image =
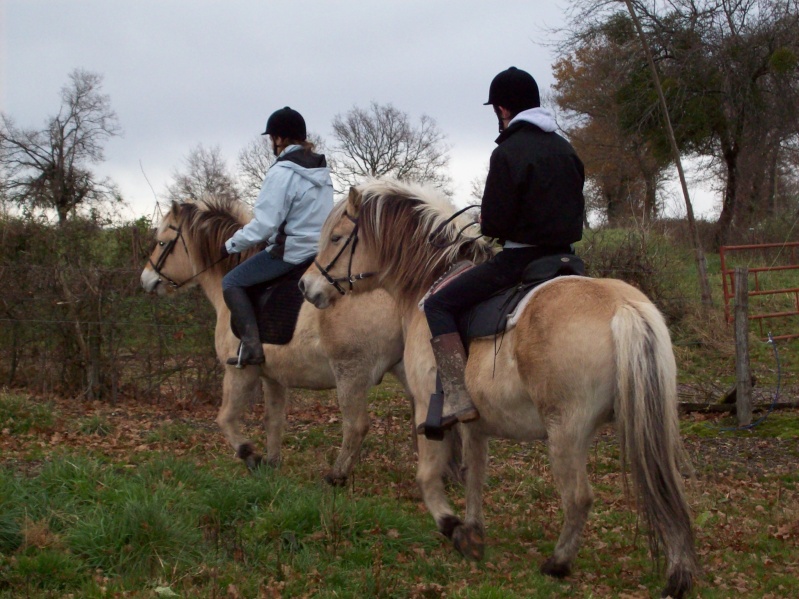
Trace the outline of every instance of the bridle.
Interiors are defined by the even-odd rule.
[[[158,242],[159,245],[163,244],[163,248],[155,263],[150,257],[148,260],[154,271],[161,279],[165,279],[172,288],[176,290],[186,285],[205,272],[226,258],[226,257],[221,258],[193,275],[184,281],[179,283],[166,275],[161,271],[168,257],[170,256],[179,240],[181,241],[188,256],[189,252],[185,239],[182,234],[182,224],[176,227],[168,224],[168,228],[176,232],[175,237],[166,242]]]
[[[354,254],[358,241],[359,220],[345,212],[345,216],[354,224],[354,228],[340,249],[325,268],[314,258],[314,264],[329,284],[333,285],[336,290],[342,295],[346,295],[346,290],[342,287],[341,283],[345,282],[349,284],[349,291],[353,291],[353,286],[356,281],[368,278],[378,273],[374,272],[365,272],[354,275],[352,273],[352,265]],[[347,272],[347,276],[343,277],[333,277],[329,272],[350,244],[351,246]]]

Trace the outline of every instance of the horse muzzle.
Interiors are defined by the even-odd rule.
[[[299,288],[305,299],[319,309],[326,309],[332,305],[331,297],[328,291],[328,286],[322,277],[308,275],[306,274],[300,280],[298,284]]]
[[[147,268],[142,273],[140,278],[142,287],[146,293],[157,293],[160,295],[166,294],[166,290],[162,282],[161,278],[154,270]]]

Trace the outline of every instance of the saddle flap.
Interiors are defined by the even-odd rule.
[[[304,298],[298,287],[299,280],[312,262],[312,259],[298,265],[287,273],[275,279],[247,288],[247,292],[256,314],[261,342],[266,344],[281,345],[288,344],[292,339]],[[231,320],[231,326],[235,335],[238,336],[235,326]]]

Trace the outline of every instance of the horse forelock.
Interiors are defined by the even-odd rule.
[[[430,244],[430,237],[456,210],[444,194],[434,188],[394,181],[375,180],[358,187],[363,197],[359,217],[362,243],[376,257],[378,274],[383,278],[391,277],[397,300],[402,306],[414,304],[451,265],[459,260],[468,259],[478,263],[486,261],[492,254],[487,243],[481,239],[475,239],[468,234],[458,237],[458,231],[471,221],[461,215],[447,225],[435,238],[440,242],[455,242],[444,248]]]
[[[234,233],[249,221],[250,213],[246,205],[239,201],[224,195],[207,194],[196,200],[189,200],[182,202],[173,202],[171,209],[161,223],[160,231],[169,226],[180,227],[182,235],[194,258],[196,268],[204,269],[219,261],[221,247]],[[225,269],[221,264],[218,269]]]

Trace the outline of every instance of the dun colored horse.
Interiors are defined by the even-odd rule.
[[[263,387],[266,410],[266,460],[269,465],[278,465],[285,419],[286,388],[321,389],[336,388],[343,421],[343,442],[334,465],[324,478],[331,484],[344,485],[357,461],[369,424],[367,397],[369,387],[379,384],[386,372],[392,372],[407,388],[402,361],[403,344],[400,318],[394,302],[385,291],[380,290],[345,299],[333,310],[321,312],[304,301],[293,339],[286,345],[264,345],[266,360],[262,368],[225,366],[222,403],[216,421],[237,455],[252,469],[261,463],[261,457],[241,431],[240,419],[250,400]],[[248,221],[248,212],[243,204],[220,197],[209,196],[198,202],[173,203],[157,229],[157,243],[140,279],[146,292],[162,294],[199,285],[216,310],[215,347],[220,363],[236,353],[238,342],[230,328],[230,314],[223,300],[221,281],[225,273],[236,264],[236,257],[222,259],[220,251],[224,241]]]
[[[466,509],[464,522],[451,511],[441,476],[449,449],[445,444],[420,437],[417,479],[424,499],[441,532],[451,538],[456,548],[467,558],[483,559],[484,539],[482,489],[486,473],[489,437],[547,441],[553,478],[561,498],[564,521],[553,555],[542,564],[541,572],[558,578],[569,574],[593,500],[587,472],[587,455],[597,428],[615,419],[625,480],[631,477],[637,506],[644,517],[653,558],[664,552],[667,564],[665,595],[681,597],[691,588],[697,569],[692,528],[680,467],[688,466],[679,434],[676,387],[676,368],[669,333],[660,312],[640,291],[619,280],[567,276],[540,285],[522,307],[515,324],[501,339],[483,338],[470,341],[466,383],[481,419],[461,426],[466,473]],[[458,235],[459,225],[443,223],[452,212],[450,203],[430,189],[384,181],[373,181],[352,189],[346,204],[331,214],[324,228],[317,261],[299,283],[307,299],[322,309],[383,287],[395,298],[405,318],[405,366],[416,407],[417,425],[424,420],[430,396],[435,388],[435,363],[429,341],[430,333],[418,303],[432,283],[456,261],[470,255],[474,261],[485,261],[490,254],[482,242]],[[352,294],[342,295],[330,282],[350,282]],[[453,243],[429,243],[431,233]]]

